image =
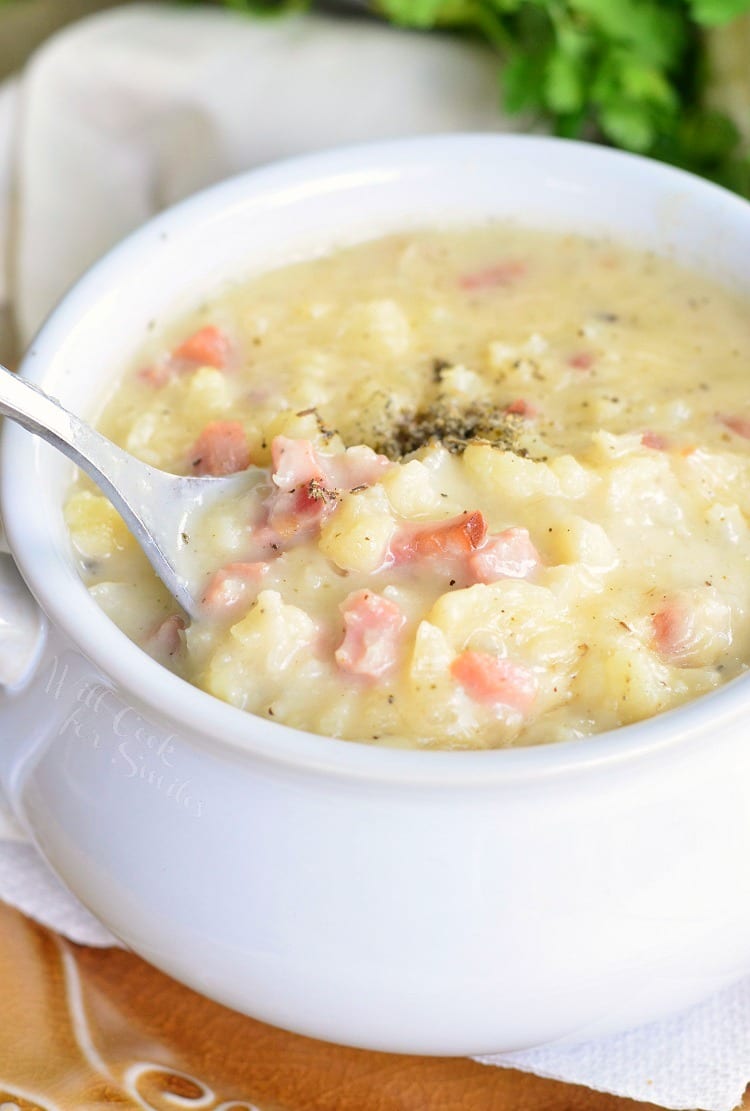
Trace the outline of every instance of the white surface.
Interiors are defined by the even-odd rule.
[[[109,247],[159,209],[204,186],[241,170],[292,154],[357,140],[458,129],[500,130],[495,59],[484,49],[433,36],[421,36],[370,24],[302,16],[253,21],[234,13],[199,8],[190,12],[154,4],[117,10],[92,18],[55,37],[35,58],[23,82],[24,123],[19,135],[17,173],[21,198],[14,280],[16,311],[22,338],[27,340],[72,280]]]
[[[216,907],[218,863],[226,850],[226,829],[230,824],[241,858],[235,863],[248,870],[248,879],[266,882],[269,899],[254,909],[258,921],[243,922],[273,975],[285,945],[294,941],[295,918],[309,916],[302,935],[304,946],[310,943],[310,916],[321,915],[319,926],[322,942],[331,931],[331,951],[316,952],[317,962],[306,959],[302,967],[290,967],[287,962],[286,974],[292,975],[289,986],[293,994],[302,981],[313,1004],[316,991],[331,992],[341,974],[338,964],[348,954],[355,963],[358,954],[346,950],[346,936],[340,939],[335,927],[339,910],[343,927],[359,924],[369,942],[374,973],[382,978],[379,950],[391,937],[394,925],[390,904],[396,902],[398,929],[409,933],[419,922],[411,920],[422,912],[419,886],[433,871],[440,882],[450,883],[450,863],[440,857],[439,849],[451,854],[450,838],[444,844],[440,837],[446,823],[445,798],[440,798],[429,843],[431,855],[416,876],[408,871],[422,830],[407,825],[418,809],[413,803],[399,809],[399,788],[389,787],[383,796],[383,787],[374,782],[359,791],[360,775],[368,772],[368,750],[361,750],[362,761],[354,751],[343,770],[357,777],[343,790],[339,778],[332,779],[329,758],[334,747],[300,738],[299,753],[305,753],[305,762],[317,760],[329,765],[329,774],[306,772],[300,798],[300,780],[294,769],[279,766],[270,770],[262,759],[249,768],[242,762],[240,776],[251,775],[247,783],[241,778],[236,792],[237,824],[227,822],[232,802],[232,787],[237,785],[238,769],[215,768],[213,760],[204,765],[205,756],[190,740],[190,729],[181,743],[180,759],[196,760],[201,771],[197,779],[210,796],[211,781],[217,775],[217,795],[222,800],[222,820],[183,822],[191,835],[185,838],[183,829],[173,847],[177,855],[169,855],[169,841],[174,826],[181,828],[174,811],[184,817],[185,799],[193,797],[175,785],[174,771],[153,764],[153,750],[149,746],[122,751],[122,744],[138,744],[131,731],[124,738],[113,737],[113,730],[97,733],[105,703],[85,705],[79,700],[87,684],[95,683],[97,676],[75,674],[76,657],[70,657],[71,672],[64,672],[64,666],[53,673],[43,674],[40,688],[35,689],[34,720],[38,720],[38,702],[45,702],[50,724],[64,709],[68,711],[56,722],[55,741],[35,767],[26,785],[26,807],[35,815],[35,823],[49,855],[92,906],[129,936],[134,946],[178,973],[180,948],[194,949],[212,934],[220,933],[228,944],[225,976],[238,980],[237,943],[249,944],[244,933],[230,937],[231,916],[219,912],[233,909],[231,906]],[[582,953],[571,932],[571,915],[586,909],[580,898],[589,870],[599,880],[589,915],[596,932],[599,917],[609,901],[616,900],[626,929],[625,941],[632,940],[632,929],[640,930],[644,945],[653,932],[665,932],[664,910],[672,910],[676,918],[671,932],[678,949],[694,942],[703,933],[713,952],[726,950],[725,968],[732,964],[731,946],[738,944],[725,932],[717,931],[712,915],[726,904],[729,884],[740,889],[732,894],[738,901],[737,914],[748,897],[742,878],[747,857],[747,830],[740,820],[744,807],[738,798],[730,810],[737,809],[739,826],[729,829],[723,812],[729,787],[722,776],[723,769],[731,766],[737,782],[743,777],[740,759],[729,764],[734,752],[722,753],[723,744],[732,748],[737,733],[730,732],[713,745],[711,774],[720,776],[715,785],[706,776],[705,745],[692,746],[685,741],[679,760],[683,772],[671,767],[670,751],[657,751],[649,762],[636,799],[627,805],[628,792],[634,792],[641,758],[636,754],[617,769],[617,753],[602,740],[600,752],[607,767],[599,778],[594,767],[576,769],[573,765],[562,778],[575,777],[570,791],[557,798],[552,781],[544,788],[531,766],[537,761],[523,759],[503,765],[516,771],[506,777],[508,808],[513,809],[517,823],[506,831],[511,854],[504,857],[505,872],[495,876],[493,887],[509,886],[535,912],[533,924],[517,918],[509,950],[508,923],[502,920],[486,937],[488,959],[494,949],[512,951],[524,970],[523,948],[550,935],[544,935],[545,922],[552,925],[553,951],[538,951],[532,956],[536,964],[574,963],[591,953]],[[149,181],[160,180],[159,144],[150,144],[148,156],[139,160],[144,126],[150,119],[156,132],[164,136],[164,119],[169,119],[171,109],[190,131],[191,125],[184,120],[205,120],[204,108],[183,115],[185,102],[173,82],[178,69],[164,64],[179,21],[180,34],[188,34],[181,47],[200,53],[206,24],[197,38],[183,30],[191,25],[191,19],[207,20],[209,13],[170,15],[163,26],[163,37],[153,36],[151,18],[164,19],[160,12],[117,13],[69,33],[47,52],[49,67],[42,57],[30,79],[32,98],[50,80],[42,99],[48,99],[49,114],[29,115],[22,162],[22,196],[29,198],[21,240],[31,261],[22,269],[22,280],[17,289],[23,294],[22,316],[28,329],[49,302],[92,255],[151,210],[162,199],[248,162],[227,160],[226,151],[235,150],[241,140],[251,145],[258,117],[248,126],[248,112],[243,110],[239,132],[224,131],[211,113],[202,134],[207,138],[205,144],[188,144],[187,175],[171,194],[146,191],[145,211],[142,207],[144,190],[121,188],[124,180],[132,186],[134,178],[126,172],[118,178],[119,157],[124,148],[129,151],[130,164],[144,165]],[[503,1063],[640,1098],[661,1102],[667,1106],[729,1110],[740,1097],[748,1077],[748,987],[735,988],[723,997],[667,1025],[609,1039],[579,1049],[547,1049],[506,1057]],[[417,974],[437,957],[436,947],[458,943],[456,963],[466,959],[463,949],[478,947],[469,965],[474,968],[475,1010],[509,1010],[516,1004],[511,998],[498,1000],[491,959],[488,968],[481,945],[482,926],[470,901],[480,899],[480,907],[491,902],[492,887],[485,886],[491,874],[486,846],[497,838],[502,845],[501,817],[494,806],[479,821],[476,811],[481,811],[483,791],[471,792],[461,804],[459,792],[451,791],[450,820],[464,833],[458,839],[464,853],[463,866],[456,872],[456,889],[448,907],[441,907],[445,920],[427,918],[408,956]],[[0,892],[60,929],[92,931],[91,921],[76,916],[69,906],[63,918],[60,890],[46,885],[44,867],[37,868],[25,846],[5,847],[0,859]],[[580,805],[592,807],[598,798],[604,842],[613,835],[607,823],[617,823],[608,792],[622,787],[626,797],[622,801],[632,825],[623,838],[605,845],[589,845],[582,837],[568,838],[569,821],[562,821],[565,806],[575,801],[576,783],[593,775],[599,790],[585,790],[580,799]],[[290,129],[300,105],[286,117],[281,115],[276,139],[282,134],[298,144],[313,146],[361,134],[361,121],[354,124],[353,132],[341,136],[341,113],[338,110],[343,99],[339,85],[333,103],[329,91],[332,83],[317,79],[307,83],[302,99],[309,102],[311,87],[320,99],[313,113],[305,113],[305,127],[311,118],[321,121],[320,135],[316,129],[302,136]],[[362,865],[367,862],[366,893],[371,897],[364,901],[365,921],[352,923],[351,891],[340,893],[341,877],[336,875],[338,840],[325,842],[343,827],[357,828],[363,814],[375,803],[371,824],[366,824],[366,838],[353,840],[351,854],[359,851],[358,868],[348,886],[362,884]],[[57,109],[57,127],[69,116],[70,125],[80,113],[86,130],[95,121],[90,134],[76,147],[77,158],[68,163],[68,172],[55,179],[58,196],[51,198],[47,180],[41,174],[50,164],[46,159],[66,153],[53,149],[35,152],[32,136],[48,136]],[[715,799],[721,813],[707,815],[709,835],[726,837],[736,852],[743,852],[740,863],[734,858],[714,867],[715,859],[690,840],[691,809],[685,807],[684,791],[720,791]],[[151,104],[153,115],[133,114],[119,81],[133,68],[134,60],[161,42],[162,64],[139,70],[135,83],[152,91],[159,88]],[[74,243],[66,236],[53,236],[61,258],[52,258],[48,274],[35,272],[34,251],[41,244],[49,252],[51,240],[37,239],[35,229],[44,220],[49,231],[68,226],[65,221],[76,221],[91,237]],[[537,1004],[532,999],[517,1009],[521,1022],[552,1016],[573,992],[555,998],[553,967],[542,977]],[[280,851],[286,864],[294,868],[300,845],[312,875],[285,873],[281,885],[274,885],[274,874],[263,875],[263,857],[270,845]],[[439,995],[442,986],[443,996],[432,1001],[426,1020],[437,1026],[440,1015],[450,1022],[457,998],[449,983],[453,970],[443,963],[447,973],[443,984],[439,975],[431,977]],[[81,203],[80,183],[89,171],[100,174],[113,208],[110,225],[108,208],[86,194],[86,203]],[[543,868],[530,876],[527,874],[548,837],[559,844],[563,854],[552,862],[563,874],[547,876]],[[230,56],[236,44],[220,43],[226,23],[218,13],[211,13],[214,67],[221,65],[222,77],[228,49]],[[387,1000],[388,990],[404,981],[404,969],[394,985],[383,983],[384,995],[379,1016],[386,1028],[400,1023],[401,1013]],[[663,855],[651,853],[645,861],[639,856],[647,830],[643,828],[643,814],[652,832],[657,828],[662,837]],[[6,776],[11,779],[17,769],[23,729],[7,739],[14,743],[5,745]],[[144,894],[151,886],[154,897],[167,896],[166,922],[153,924]],[[605,1003],[617,1002],[634,986],[626,961],[621,969],[620,993],[610,991],[605,1001],[606,984],[598,985]],[[191,93],[203,103],[220,96],[221,79],[198,81]],[[669,998],[671,989],[690,992],[690,985],[670,980],[670,957],[660,965],[662,997]],[[114,180],[109,177],[112,153],[106,143],[112,123],[125,117],[129,124],[118,131]],[[543,801],[548,824],[524,837],[523,824]],[[395,73],[412,66],[392,67],[396,35],[389,31],[380,48],[388,58],[389,84]],[[383,132],[396,130],[390,125],[398,100],[376,107]],[[106,65],[100,56],[106,42],[125,60],[120,68]],[[565,202],[569,209],[586,213],[592,206],[586,191],[577,201],[573,192]],[[122,807],[148,821],[148,836],[142,829],[136,838]],[[422,73],[409,93],[409,104],[421,104],[427,80]],[[293,44],[282,30],[276,68],[293,53]],[[658,866],[672,855],[676,876],[667,876],[669,891],[661,891],[663,877]],[[137,686],[145,695],[154,694],[161,681],[152,670],[150,683],[141,675]],[[403,36],[411,57],[434,41]],[[103,751],[111,752],[112,766],[120,775],[101,776]],[[351,75],[360,99],[366,86],[361,66]],[[464,118],[453,118],[449,125],[478,126],[469,110]],[[52,497],[44,503],[53,516],[53,531],[58,527],[54,518],[54,492],[61,483],[51,481]],[[632,885],[632,870],[645,868],[646,884]],[[668,796],[665,767],[674,773],[673,789],[676,791],[674,799]],[[604,205],[611,219],[617,220],[618,196],[613,196],[611,206]],[[336,58],[330,54],[318,73],[329,75]],[[331,872],[319,874],[320,860],[329,852]],[[303,64],[294,66],[299,89],[305,86]],[[132,655],[133,651],[111,638],[111,650]],[[357,818],[347,814],[345,805],[359,798]],[[680,922],[679,912],[685,913],[686,885],[690,884],[689,915]],[[107,938],[90,933],[78,934],[91,943],[102,943]],[[579,976],[576,989],[585,996],[592,986]],[[263,923],[273,923],[275,913],[277,931],[263,937]],[[256,79],[244,56],[241,68],[248,81]],[[267,124],[268,98],[261,98],[268,132],[273,137],[273,124]],[[99,227],[90,227],[89,212],[101,212]],[[461,761],[461,777],[468,782],[471,762]],[[218,837],[223,852],[209,852],[212,837]],[[429,130],[428,121],[411,119],[414,129]],[[272,753],[281,736],[277,730],[266,747]],[[439,761],[424,778],[440,779]],[[268,993],[268,984],[253,985],[273,998],[279,984]],[[352,1011],[351,985],[341,993]],[[397,838],[388,855],[393,818]],[[82,65],[80,52],[85,47],[91,66]],[[214,975],[220,974],[221,955],[214,957]],[[77,597],[74,583],[68,582],[72,606]],[[215,987],[209,979],[196,985],[207,991]],[[146,308],[153,290],[145,289],[142,307]],[[210,137],[229,134],[226,146]],[[446,101],[455,102],[455,88],[446,91]],[[380,868],[388,888],[378,890]],[[190,919],[195,932],[185,935],[185,922]],[[606,947],[612,942],[601,938],[603,951],[596,958],[606,956]],[[434,106],[434,89],[431,88],[427,116]],[[654,741],[654,730],[645,730],[645,742]],[[676,891],[682,891],[683,907],[673,900]],[[120,876],[121,884],[106,871],[107,865]],[[276,825],[289,806],[286,825]],[[165,157],[163,163],[180,163],[181,158]],[[232,108],[226,104],[217,108],[218,116]],[[239,34],[239,24],[232,27],[232,40]],[[42,464],[51,478],[49,457]],[[86,613],[85,622],[95,621],[97,615]],[[381,985],[371,983],[368,988],[376,994]],[[601,870],[609,851],[608,872]],[[366,1025],[368,1014],[354,1017]],[[588,940],[585,925],[578,939]],[[292,887],[295,905],[287,905]],[[242,34],[256,34],[244,24]],[[507,917],[509,905],[498,904]],[[197,67],[204,79],[212,74]],[[316,968],[323,979],[315,984]],[[57,363],[58,380],[65,377]],[[92,321],[100,329],[104,319]],[[263,54],[274,48],[267,42]],[[249,804],[255,791],[255,809]],[[12,722],[14,711],[3,720]],[[82,403],[83,393],[78,387],[78,398]],[[724,702],[727,717],[732,709]],[[399,123],[405,118],[399,107]],[[481,821],[489,822],[489,827],[481,828]],[[87,351],[89,363],[95,352]],[[186,845],[195,850],[187,856]],[[162,179],[174,182],[169,173]],[[718,255],[727,249],[719,244]],[[64,698],[73,699],[63,707]],[[634,895],[641,897],[632,905]]]

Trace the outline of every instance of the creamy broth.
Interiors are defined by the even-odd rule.
[[[269,470],[258,492],[214,509],[197,540],[205,583],[202,619],[190,623],[169,598],[115,512],[85,479],[78,479],[65,511],[83,575],[97,601],[129,636],[188,681],[245,710],[318,733],[379,744],[455,748],[533,744],[582,736],[645,718],[706,692],[744,670],[750,657],[750,399],[750,315],[746,301],[672,262],[606,242],[496,225],[474,229],[400,234],[262,275],[210,299],[189,319],[156,329],[101,414],[102,432],[146,462],[180,473],[227,473],[254,464]]]

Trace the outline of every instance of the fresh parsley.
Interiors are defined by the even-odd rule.
[[[709,86],[722,77],[711,72],[707,43],[713,30],[733,20],[750,24],[750,0],[372,0],[375,12],[396,24],[425,30],[452,28],[484,38],[499,55],[502,103],[507,112],[547,118],[558,135],[598,139],[664,160],[709,177],[750,197],[750,160],[738,122],[750,133],[750,120],[737,121],[729,113],[710,106]],[[310,0],[222,0],[233,7],[264,11],[303,7]],[[750,57],[744,75],[750,86]],[[750,25],[743,29],[750,44]]]

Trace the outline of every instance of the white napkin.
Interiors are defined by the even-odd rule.
[[[255,22],[224,11],[143,6],[126,7],[88,20],[55,37],[35,58],[16,86],[0,90],[0,320],[3,298],[10,298],[24,342],[71,281],[110,245],[162,206],[227,174],[288,154],[361,139],[459,129],[486,130],[507,127],[497,109],[496,61],[481,48],[438,36],[420,36],[369,23],[312,16]],[[672,1108],[733,1111],[750,1079],[750,979],[677,1018],[575,1048],[548,1048],[481,1059],[488,1064],[512,1067]],[[94,945],[115,944],[114,939],[65,891],[10,820],[0,827],[0,897],[78,942]],[[17,637],[26,620],[16,610],[5,635]],[[16,668],[23,650],[14,640],[11,654]],[[12,219],[9,196],[14,187],[18,204]],[[3,627],[0,613],[0,671],[3,667]],[[8,270],[2,268],[3,248],[10,246]]]

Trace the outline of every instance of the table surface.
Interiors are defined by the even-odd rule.
[[[0,1111],[67,1111],[72,1108],[171,1111],[193,1107],[198,1111],[634,1111],[652,1106],[458,1058],[425,1058],[351,1050],[284,1032],[230,1011],[181,986],[127,951],[78,947],[0,903]]]

